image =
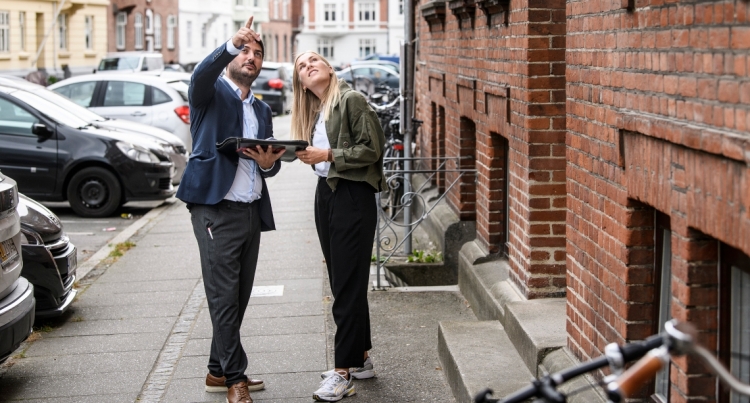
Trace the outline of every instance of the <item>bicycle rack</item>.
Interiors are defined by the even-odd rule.
[[[452,188],[460,181],[464,174],[471,173],[476,173],[476,169],[446,169],[447,161],[455,161],[457,167],[461,157],[414,157],[410,158],[400,157],[384,158],[384,165],[388,166],[388,162],[399,161],[416,161],[420,164],[424,161],[439,161],[438,167],[434,169],[390,170],[384,170],[387,184],[391,191],[395,190],[401,185],[398,180],[406,175],[417,174],[423,174],[427,175],[425,182],[416,190],[402,194],[399,206],[385,206],[398,209],[392,214],[387,214],[381,203],[381,193],[376,194],[378,209],[378,216],[375,241],[377,272],[377,281],[373,289],[378,290],[386,289],[381,283],[381,274],[386,263],[390,260],[405,241],[428,216],[433,209],[441,202]],[[433,178],[439,173],[457,173],[458,175],[429,206],[421,193],[431,184]],[[405,207],[411,206],[417,197],[424,207],[421,215],[409,221],[397,222],[396,217],[403,212]],[[404,229],[405,233],[400,238],[397,229]]]

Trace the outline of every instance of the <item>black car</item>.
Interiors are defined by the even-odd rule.
[[[262,67],[261,72],[252,85],[252,91],[255,97],[263,101],[269,105],[273,113],[281,116],[290,110],[292,93],[291,78],[284,67],[280,63],[265,62]]]
[[[58,316],[65,312],[78,292],[72,288],[76,279],[77,259],[77,250],[64,233],[61,222],[57,216],[41,204],[20,193],[17,209],[21,222],[21,248],[23,264],[21,275],[34,285],[34,296],[36,300],[36,319],[41,319]]]
[[[110,215],[127,201],[144,200],[163,200],[176,193],[172,183],[174,167],[168,156],[157,151],[160,147],[150,137],[104,129],[84,120],[35,94],[12,87],[0,85],[0,169],[17,182],[19,191],[39,201],[55,201],[68,200],[73,210],[81,216],[101,217]]]

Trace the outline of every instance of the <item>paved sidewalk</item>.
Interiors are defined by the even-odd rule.
[[[198,253],[187,210],[179,201],[146,224],[130,240],[136,244],[112,265],[100,264],[79,284],[83,290],[66,315],[38,332],[38,339],[30,343],[0,370],[0,402],[207,402],[224,402],[224,394],[205,393],[203,387],[211,335],[211,326],[201,279]],[[309,402],[320,380],[319,373],[332,367],[332,337],[334,328],[330,313],[330,293],[312,215],[315,178],[311,169],[299,163],[285,164],[278,176],[268,180],[278,231],[263,233],[254,293],[242,327],[243,343],[249,359],[248,375],[266,380],[267,389],[251,395],[256,402]],[[451,291],[435,292],[371,291],[370,296],[374,345],[373,352],[378,378],[357,382],[358,394],[345,400],[353,402],[386,402],[401,401],[454,402],[437,359],[437,323],[441,320],[471,320],[475,318],[459,293]],[[282,296],[268,296],[284,287]]]

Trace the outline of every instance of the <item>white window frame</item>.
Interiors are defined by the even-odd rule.
[[[162,20],[161,15],[157,13],[154,17],[154,48],[158,50],[162,49]]]
[[[144,35],[143,28],[144,30],[143,19],[143,15],[140,13],[136,13],[134,19],[134,29],[135,49],[142,50],[144,46]]]
[[[273,0],[274,6],[274,19],[278,20],[279,18],[279,6],[280,0]]]
[[[94,35],[93,36],[94,29],[94,16],[90,15],[86,15],[84,18],[84,44],[86,50],[92,50],[94,46],[93,47]]]
[[[64,13],[60,13],[58,16],[57,28],[58,38],[58,50],[63,51],[68,51],[68,44],[69,40],[68,35],[68,15]]]
[[[404,12],[404,0],[399,0],[398,7],[399,5],[399,11],[398,15],[403,16]]]
[[[323,18],[322,18],[324,23],[335,23],[336,21],[337,7],[337,3],[324,3],[323,6]]]
[[[0,53],[10,53],[10,11],[0,11]]]
[[[332,40],[328,38],[318,38],[317,43],[317,47],[318,53],[327,59],[334,59],[334,45]]]
[[[22,11],[20,12],[19,13],[19,25],[20,45],[20,51],[26,51],[26,12]]]
[[[282,19],[284,20],[288,20],[288,13],[289,1],[287,0],[283,0],[282,7]]]
[[[374,24],[377,20],[377,14],[376,12],[378,3],[372,2],[361,2],[357,4],[357,21],[361,23],[370,24]]]
[[[359,41],[359,58],[363,58],[371,54],[377,53],[376,48],[376,39],[368,38],[360,38]]]
[[[167,18],[167,48],[171,50],[175,48],[175,28],[177,23],[174,15],[170,14]]]
[[[125,38],[126,34],[127,18],[127,14],[124,12],[118,12],[116,19],[116,45],[117,49],[121,50],[125,49],[126,44],[126,40]]]
[[[235,6],[237,7],[244,8],[244,0],[235,0]]]
[[[192,21],[187,21],[186,24],[186,48],[191,50],[192,46]]]
[[[149,9],[147,9],[145,13],[145,34],[150,35],[152,36],[154,27],[153,26],[153,10]]]

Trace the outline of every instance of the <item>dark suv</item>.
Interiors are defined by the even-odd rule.
[[[260,73],[252,85],[252,91],[255,97],[261,100],[270,106],[273,113],[281,116],[291,109],[292,95],[291,77],[285,68],[280,63],[264,62]]]
[[[34,288],[32,284],[20,275],[23,268],[23,262],[21,252],[21,227],[19,214],[16,209],[18,205],[18,194],[16,184],[12,179],[5,177],[0,171],[0,362],[4,361],[28,336],[31,332],[35,317],[35,309]]]
[[[167,156],[150,136],[120,132],[97,126],[75,115],[53,103],[33,93],[9,86],[0,85],[0,169],[17,181],[19,191],[37,200],[57,201],[68,200],[73,210],[81,216],[100,217],[111,215],[125,202],[139,200],[163,200],[176,193],[171,181],[175,168]]]

